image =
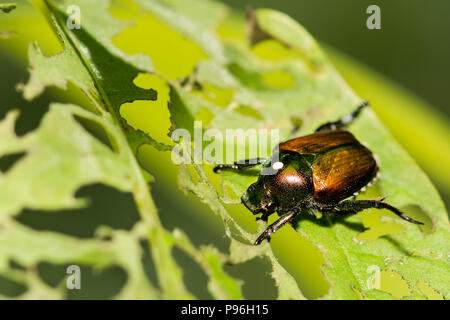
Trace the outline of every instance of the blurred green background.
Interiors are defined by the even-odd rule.
[[[450,103],[447,93],[450,83],[450,20],[447,15],[450,11],[450,2],[446,0],[405,0],[385,1],[363,0],[316,0],[312,1],[302,0],[291,1],[287,0],[221,0],[242,12],[247,7],[269,7],[286,13],[302,23],[315,38],[364,63],[382,73],[429,102],[447,116],[450,116]],[[378,5],[381,10],[381,30],[370,30],[366,28],[366,20],[369,15],[365,11],[369,5]]]
[[[450,159],[449,105],[446,94],[450,84],[450,21],[443,13],[450,12],[450,2],[445,0],[422,1],[416,0],[376,1],[340,0],[293,1],[289,0],[225,0],[242,19],[247,5],[254,8],[267,7],[280,10],[292,16],[306,27],[323,45],[337,68],[360,96],[369,99],[378,115],[399,141],[429,175],[438,188],[448,208],[450,203],[450,180],[448,166]],[[55,101],[83,101],[76,88],[69,87],[68,93],[55,89],[46,90],[44,95],[32,102],[25,101],[15,89],[16,84],[28,80],[27,49],[30,41],[38,40],[46,54],[56,54],[61,48],[40,13],[24,1],[19,0],[17,9],[8,15],[0,15],[0,30],[16,30],[17,34],[10,39],[0,39],[0,119],[12,108],[20,109],[22,114],[16,127],[18,134],[24,134],[37,126],[49,103]],[[177,226],[184,229],[196,245],[212,243],[223,251],[227,251],[229,242],[224,236],[221,221],[196,199],[178,190],[174,166],[166,155],[150,150],[144,162],[158,181],[151,188],[164,226],[170,230]],[[19,215],[18,220],[39,230],[53,230],[80,237],[92,237],[96,228],[105,224],[115,228],[130,229],[139,217],[131,197],[101,185],[83,187],[76,196],[92,198],[92,206],[86,209],[61,212],[38,212],[26,210]],[[243,293],[248,298],[274,298],[276,294],[273,281],[269,276],[269,262],[257,259],[238,266],[226,267],[229,273],[244,280]],[[83,267],[84,290],[68,292],[68,298],[108,298],[117,293],[127,274],[118,267],[100,271]],[[320,274],[319,266],[323,262],[311,244],[304,244],[304,250],[311,250],[300,254],[300,258],[311,259],[296,279],[307,298],[317,298],[327,292],[328,285]],[[180,252],[174,253],[184,268],[187,287],[200,298],[210,298],[206,288],[206,277],[195,263]],[[56,285],[65,277],[65,267],[42,263],[39,267],[40,276],[51,285]],[[366,7],[375,3],[381,7],[381,30],[367,30],[366,25]],[[0,277],[0,293],[14,296],[23,292],[24,288]],[[155,279],[150,256],[143,256],[143,262],[150,278]],[[8,166],[12,159],[0,158],[0,169]],[[241,24],[231,24],[227,28],[242,28]],[[167,109],[160,116],[168,117]]]

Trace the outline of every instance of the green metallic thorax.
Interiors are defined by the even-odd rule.
[[[260,175],[257,181],[249,187],[246,193],[242,198],[242,202],[254,213],[264,212],[271,213],[275,207],[279,210],[288,210],[307,200],[311,197],[313,189],[311,164],[315,157],[310,155],[301,155],[295,152],[281,151],[279,155],[279,161],[282,165],[278,163],[278,166],[271,161],[263,167],[273,166],[274,169],[280,167],[274,175]]]

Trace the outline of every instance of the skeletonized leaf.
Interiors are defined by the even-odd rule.
[[[157,94],[156,90],[140,88],[133,82],[139,74],[153,71],[150,59],[144,55],[129,56],[112,45],[111,38],[129,24],[114,19],[109,12],[109,1],[100,0],[54,1],[35,1],[36,6],[40,8],[62,42],[64,49],[59,55],[46,57],[35,43],[30,48],[31,73],[29,82],[22,87],[26,98],[32,99],[40,95],[47,86],[54,86],[65,89],[70,81],[89,98],[92,105],[85,105],[86,110],[78,106],[53,104],[38,129],[22,137],[16,136],[14,126],[17,113],[11,112],[0,125],[0,156],[19,153],[24,155],[4,174],[0,175],[0,186],[2,190],[0,205],[2,236],[0,240],[8,248],[0,251],[1,271],[4,275],[29,285],[29,290],[22,298],[55,297],[60,296],[62,287],[55,289],[50,288],[27,271],[17,273],[8,265],[11,259],[30,268],[34,268],[38,262],[87,264],[102,267],[118,264],[128,272],[128,280],[116,298],[194,298],[184,285],[182,270],[172,257],[172,249],[176,241],[161,225],[148,186],[151,177],[140,168],[136,156],[137,148],[146,142],[159,150],[169,150],[168,146],[156,141],[141,131],[133,129],[120,114],[122,104],[136,100],[156,100]],[[129,232],[106,230],[108,241],[97,239],[82,240],[51,232],[37,232],[9,220],[25,207],[39,210],[56,210],[74,208],[87,204],[81,199],[75,198],[74,194],[80,187],[93,183],[103,183],[119,190],[132,193],[142,220]],[[200,264],[213,271],[216,282],[211,289],[214,296],[225,298],[239,297],[239,287],[234,285],[234,280],[220,271],[222,261],[218,252],[211,251],[204,255],[198,255]],[[156,290],[143,272],[141,240],[148,241],[161,290]],[[105,145],[90,134],[77,121],[79,117],[100,126],[109,140],[110,146]],[[67,21],[72,18],[66,9],[76,6],[82,14],[82,28],[71,28]],[[219,262],[215,265],[207,264],[208,260]],[[197,255],[197,249],[191,247],[190,251]],[[16,241],[21,235],[24,241]],[[223,287],[219,282],[226,279]]]
[[[444,270],[449,268],[448,256],[450,235],[447,214],[438,193],[426,176],[383,126],[372,111],[368,108],[349,129],[378,156],[381,170],[381,177],[372,193],[378,190],[379,196],[388,195],[388,203],[403,209],[407,214],[415,215],[409,208],[419,208],[418,218],[428,223],[422,228],[394,218],[388,212],[365,212],[360,215],[347,218],[300,219],[296,228],[319,248],[327,263],[322,268],[330,287],[327,298],[339,299],[372,298],[390,298],[388,289],[374,290],[367,285],[370,266],[376,266],[385,273],[396,272],[405,280],[410,291],[405,296],[412,299],[425,298],[417,285],[421,279],[445,297],[450,289],[450,279]],[[210,111],[214,115],[206,127],[223,129],[236,127],[251,128],[280,127],[285,138],[297,119],[304,123],[298,135],[310,133],[322,123],[337,119],[351,112],[362,100],[353,93],[326,58],[313,38],[296,22],[287,16],[272,10],[264,9],[251,13],[250,28],[250,42],[256,46],[252,48],[228,42],[221,47],[228,62],[224,63],[212,56],[207,63],[201,62],[195,76],[202,87],[204,95],[200,96],[193,92],[177,93],[181,99],[172,101],[171,111],[174,118],[183,114],[195,119],[199,113],[199,104]],[[231,92],[230,106],[246,105],[259,112],[263,118],[254,123],[246,121],[234,108],[224,108],[207,98],[208,84]],[[224,185],[229,186],[239,197],[256,177],[234,173],[224,173]],[[392,234],[384,229],[384,214],[389,216],[393,224],[403,229],[400,233]],[[272,60],[269,49],[264,50],[265,46],[283,54]],[[355,224],[363,225],[370,230],[362,232],[351,226]],[[274,246],[285,246],[289,244],[278,243],[274,235]],[[280,85],[285,78],[290,78],[289,85]],[[376,220],[365,219],[369,214],[375,214]],[[376,237],[371,241],[363,239]]]

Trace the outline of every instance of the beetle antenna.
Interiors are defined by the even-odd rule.
[[[355,109],[349,118],[351,118],[351,122],[352,121],[356,118],[357,118],[360,113],[364,108],[369,106],[370,105],[368,101],[367,100],[363,100],[361,104]]]

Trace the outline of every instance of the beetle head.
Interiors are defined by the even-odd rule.
[[[276,206],[273,200],[266,192],[262,184],[257,182],[249,186],[246,192],[241,198],[242,203],[254,214],[262,213],[265,214],[270,214],[274,212],[276,208]]]

